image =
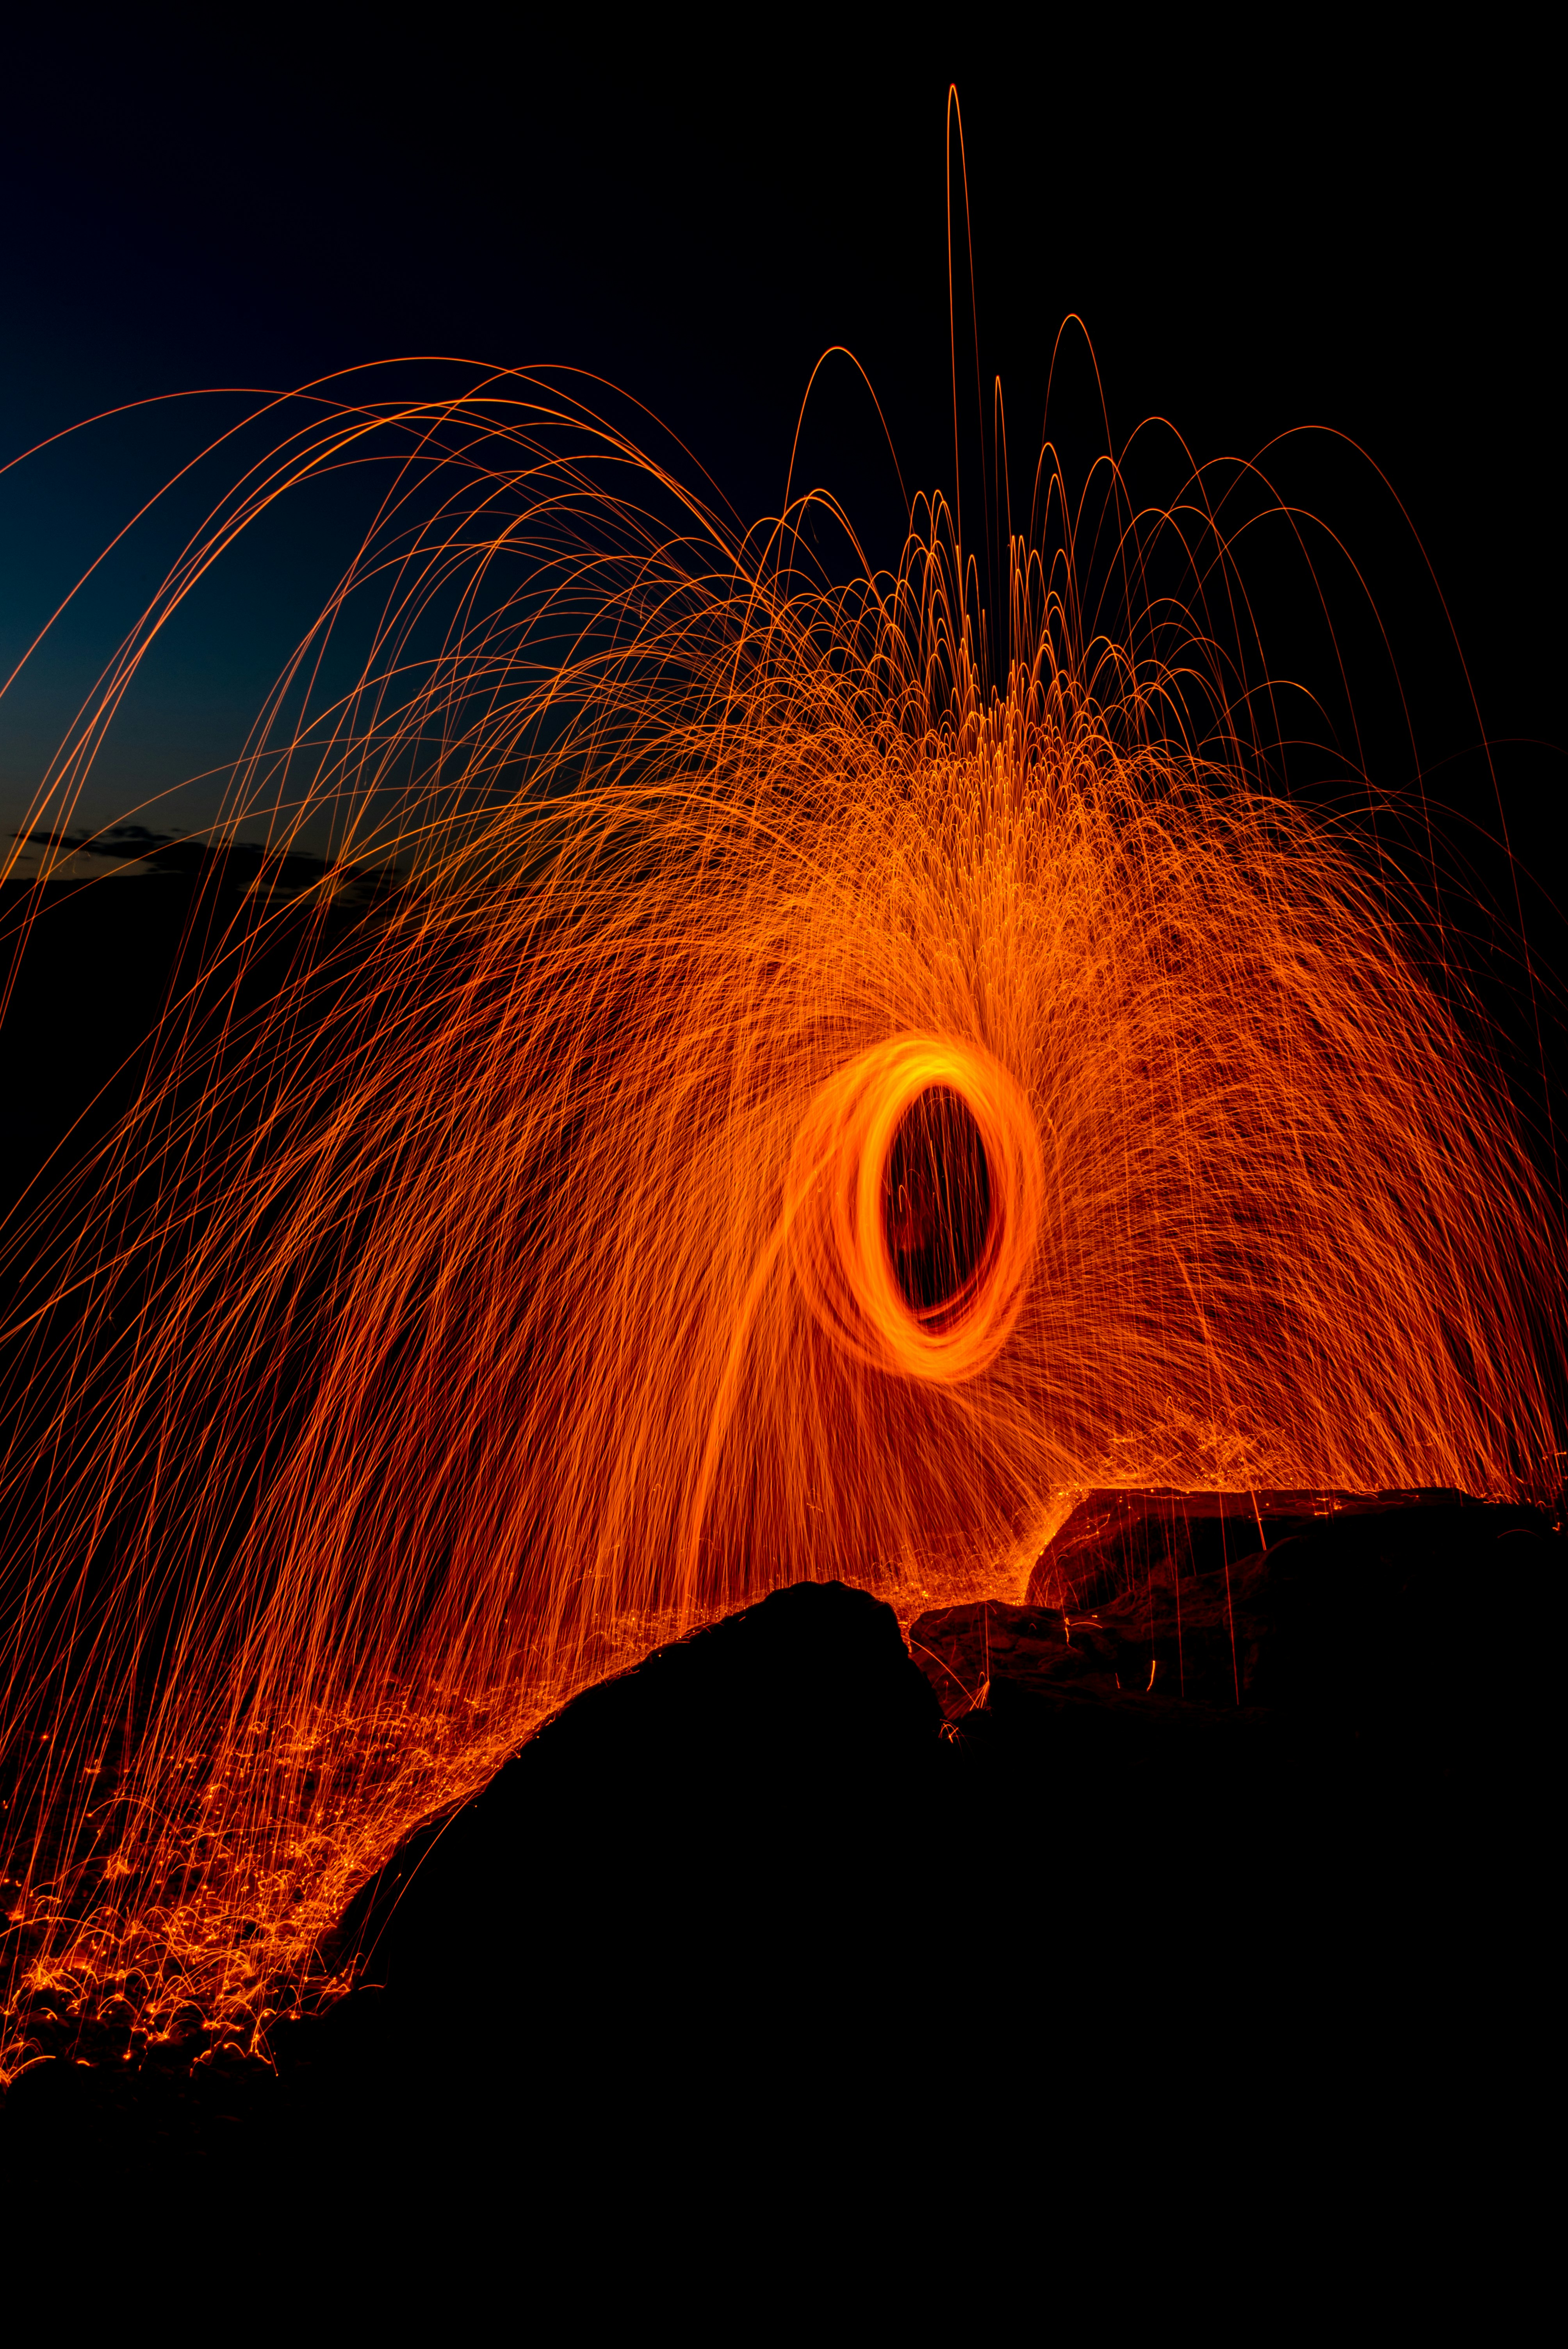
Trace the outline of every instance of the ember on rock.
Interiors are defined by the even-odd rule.
[[[346,1902],[422,1821],[454,1809],[585,1688],[782,1586],[842,1578],[913,1618],[990,1596],[1079,1613],[1099,1603],[1055,1531],[1076,1493],[1218,1487],[1334,1495],[1428,1486],[1525,1500],[1555,1491],[1564,1379],[1560,1217],[1480,1011],[1414,878],[1280,784],[1268,685],[1231,535],[1211,507],[1197,586],[1189,519],[1217,484],[1200,468],[1175,506],[1133,508],[1117,469],[1093,468],[1106,541],[1139,554],[1099,575],[1048,443],[1035,519],[982,562],[939,495],[915,504],[895,571],[844,579],[808,559],[819,497],[748,533],[545,374],[511,373],[399,395],[390,374],[265,408],[273,455],[232,487],[124,642],[15,846],[44,861],[10,913],[30,953],[56,865],[139,860],[178,943],[116,1115],[10,1220],[0,1501],[8,1708],[0,1723],[7,1910],[0,2072],[26,2058],[29,2002],[124,2018],[160,2045],[191,2023],[253,2046],[293,1995],[325,1995],[320,1952]],[[346,698],[305,656],[253,733],[223,824],[189,856],[146,827],[88,835],[71,815],[111,712],[196,580],[284,493],[377,471],[397,483],[315,626],[361,667]],[[1147,1613],[1149,1700],[1251,1669],[1184,1586],[1210,1542],[1184,1516],[1164,1627],[1159,1559],[1124,1561]],[[1218,1514],[1223,1563],[1246,1510]]]
[[[222,2051],[202,2031],[128,2065],[39,2064],[12,2092],[13,2118],[28,2133],[112,2148],[142,2135],[209,2150],[245,2135],[275,2151],[323,2125],[377,2161],[419,2162],[448,2124],[514,2088],[562,2113],[591,2095],[619,2114],[677,2073],[686,2096],[722,2095],[738,2061],[758,2116],[810,2077],[896,2079],[903,2032],[930,2033],[932,1979],[954,2002],[1013,1980],[1031,2010],[1106,2013],[1146,1996],[1149,1931],[1171,1996],[1282,1932],[1264,1984],[1234,1984],[1233,2021],[1259,1995],[1273,2031],[1284,1981],[1311,1974],[1315,2030],[1338,2033],[1372,1971],[1415,1967],[1408,2029],[1459,1992],[1491,1920],[1453,1909],[1452,1887],[1502,1885],[1534,1831],[1547,1655],[1528,1642],[1505,1672],[1478,1667],[1463,1626],[1484,1589],[1537,1625],[1554,1611],[1568,1545],[1546,1512],[1425,1493],[1334,1509],[1322,1496],[1256,1495],[1252,1535],[1217,1557],[1216,1528],[1238,1526],[1229,1497],[1161,1494],[1084,1503],[1056,1540],[1100,1595],[1088,1610],[985,1601],[927,1612],[904,1642],[890,1607],[841,1583],[792,1585],[582,1693],[459,1811],[422,1826],[348,1906],[329,1955],[360,1983],[323,2016],[271,2023],[263,2058]],[[460,2019],[480,1953],[509,1953],[484,1997],[516,2026],[476,2035]],[[865,2049],[846,1982],[875,1983],[881,2051]],[[74,2036],[63,2016],[39,2044],[111,2054],[109,2023]],[[1016,1864],[1045,1844],[1061,1856],[1048,1870]],[[1360,1953],[1348,1983],[1336,1953],[1349,1939]],[[600,2019],[622,2017],[608,2051]]]

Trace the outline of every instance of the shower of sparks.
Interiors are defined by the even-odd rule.
[[[208,921],[201,977],[167,1012],[140,1098],[102,1151],[11,1242],[32,1265],[12,1336],[1,1763],[15,2054],[30,1994],[167,2029],[181,2006],[253,2035],[355,1888],[418,1818],[473,1790],[553,1706],[658,1641],[795,1578],[842,1576],[911,1610],[985,1589],[1013,1597],[1074,1494],[1094,1486],[1528,1489],[1555,1454],[1562,1354],[1552,1215],[1458,979],[1435,985],[1402,944],[1410,910],[1352,839],[1278,796],[1206,603],[1084,617],[1071,547],[1009,541],[1005,667],[944,505],[917,505],[899,571],[840,586],[807,571],[799,509],[742,541],[609,426],[527,378],[434,405],[313,405],[192,543],[61,752],[36,813],[63,839],[103,731],[161,621],[248,522],[302,481],[360,459],[391,460],[390,483],[352,569],[263,711],[225,820],[233,837],[270,812],[276,855],[331,830],[332,863],[305,908],[263,885]],[[328,639],[372,598],[380,617],[353,690],[313,701]],[[401,877],[355,926],[327,920],[346,890],[392,869]],[[1125,582],[1180,518],[1127,516]],[[284,938],[291,972],[249,1009],[245,974]],[[1234,570],[1211,520],[1214,579]]]

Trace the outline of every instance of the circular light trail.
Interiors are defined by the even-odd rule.
[[[800,1283],[813,1315],[843,1352],[866,1366],[944,1385],[968,1381],[992,1363],[1017,1321],[1040,1218],[1042,1175],[1034,1118],[1020,1088],[1001,1063],[978,1044],[913,1033],[896,1037],[859,1055],[821,1088],[811,1103],[791,1162],[786,1195],[786,1219]]]

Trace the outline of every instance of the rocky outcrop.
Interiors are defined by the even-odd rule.
[[[580,1695],[454,1816],[421,1827],[354,1902],[337,1940],[363,1954],[364,1984],[325,2017],[273,2029],[274,2074],[145,2084],[55,2064],[24,2079],[6,2109],[12,2140],[124,2146],[141,2135],[336,2150],[370,2169],[522,2144],[551,2162],[661,2164],[698,2114],[708,2151],[805,2127],[820,2159],[852,2161],[857,2114],[927,2141],[962,2142],[982,2091],[1043,2112],[1068,2076],[1086,2094],[1101,2050],[1134,2036],[1156,2083],[1200,2073],[1276,2098],[1291,2066],[1345,2055],[1424,2095],[1432,2050],[1501,1954],[1521,1984],[1545,1942],[1548,1871],[1540,1864],[1564,1541],[1544,1513],[1436,1495],[1315,1513],[1259,1495],[1251,1549],[1234,1538],[1239,1514],[1164,1495],[1099,1497],[1057,1540],[1090,1603],[963,1606],[922,1616],[907,1650],[891,1609],[841,1584],[794,1586]]]
[[[1537,1613],[1562,1544],[1544,1511],[1429,1492],[1370,1496],[1282,1495],[1092,1494],[1049,1545],[1031,1576],[1029,1603],[1018,1607],[994,1600],[926,1613],[911,1626],[911,1651],[930,1681],[947,1722],[961,1721],[999,1684],[1061,1697],[1261,1705],[1327,1719],[1349,1710],[1375,1717],[1440,1702],[1450,1693],[1466,1610],[1490,1612],[1502,1590],[1528,1589],[1527,1610]]]

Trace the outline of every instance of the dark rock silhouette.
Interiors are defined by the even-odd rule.
[[[1,2125],[10,2139],[289,2154],[317,2140],[371,2170],[513,2132],[585,2161],[635,2142],[648,2161],[675,2114],[701,2113],[710,2147],[803,2126],[965,2132],[982,2084],[1049,2045],[1053,2078],[1080,2075],[1136,2025],[1160,2079],[1220,2059],[1275,2100],[1320,2064],[1366,2063],[1418,2101],[1433,2090],[1429,2053],[1500,1963],[1523,1981],[1545,1931],[1539,1847],[1563,1537],[1543,1512],[1427,1495],[1323,1516],[1259,1496],[1267,1547],[1232,1546],[1233,1515],[1123,1495],[1094,1544],[1078,1525],[1075,1573],[1103,1594],[1094,1608],[970,1605],[921,1617],[907,1651],[891,1609],[841,1584],[791,1587],[578,1697],[454,1816],[422,1826],[351,1905],[336,1943],[363,1956],[363,1984],[323,2018],[274,2028],[275,2073],[260,2066],[40,2067],[11,2093]]]
[[[1086,1495],[1045,1548],[1030,1574],[1027,1603],[1088,1609],[1150,1579],[1214,1572],[1332,1519],[1407,1513],[1426,1506],[1475,1506],[1455,1492],[1429,1488],[1377,1495],[1354,1495],[1331,1491],[1211,1492],[1099,1490]]]
[[[1543,1511],[1425,1493],[1369,1497],[1326,1496],[1309,1510],[1307,1495],[1093,1495],[1074,1513],[1033,1570],[1026,1606],[991,1600],[925,1614],[912,1626],[911,1645],[949,1721],[963,1719],[995,1681],[1057,1695],[1149,1696],[1286,1708],[1296,1715],[1360,1715],[1367,1725],[1451,1699],[1458,1622],[1501,1579],[1514,1587],[1544,1577],[1558,1541]]]
[[[631,1949],[656,1917],[665,1933],[716,1934],[707,1994],[718,1998],[752,1966],[776,1971],[779,1950],[802,1948],[833,1912],[832,1930],[892,1899],[910,1816],[936,1758],[941,1709],[906,1649],[892,1609],[863,1592],[833,1583],[793,1585],[583,1693],[540,1733],[456,1818],[420,1830],[350,1907],[338,1940],[401,2004],[445,1997],[474,1943],[538,1951],[548,1938],[568,1951],[574,1978],[624,1976]],[[656,1972],[665,1961],[657,1932],[634,1961]],[[737,1963],[736,1937],[760,1930],[768,1946]]]

